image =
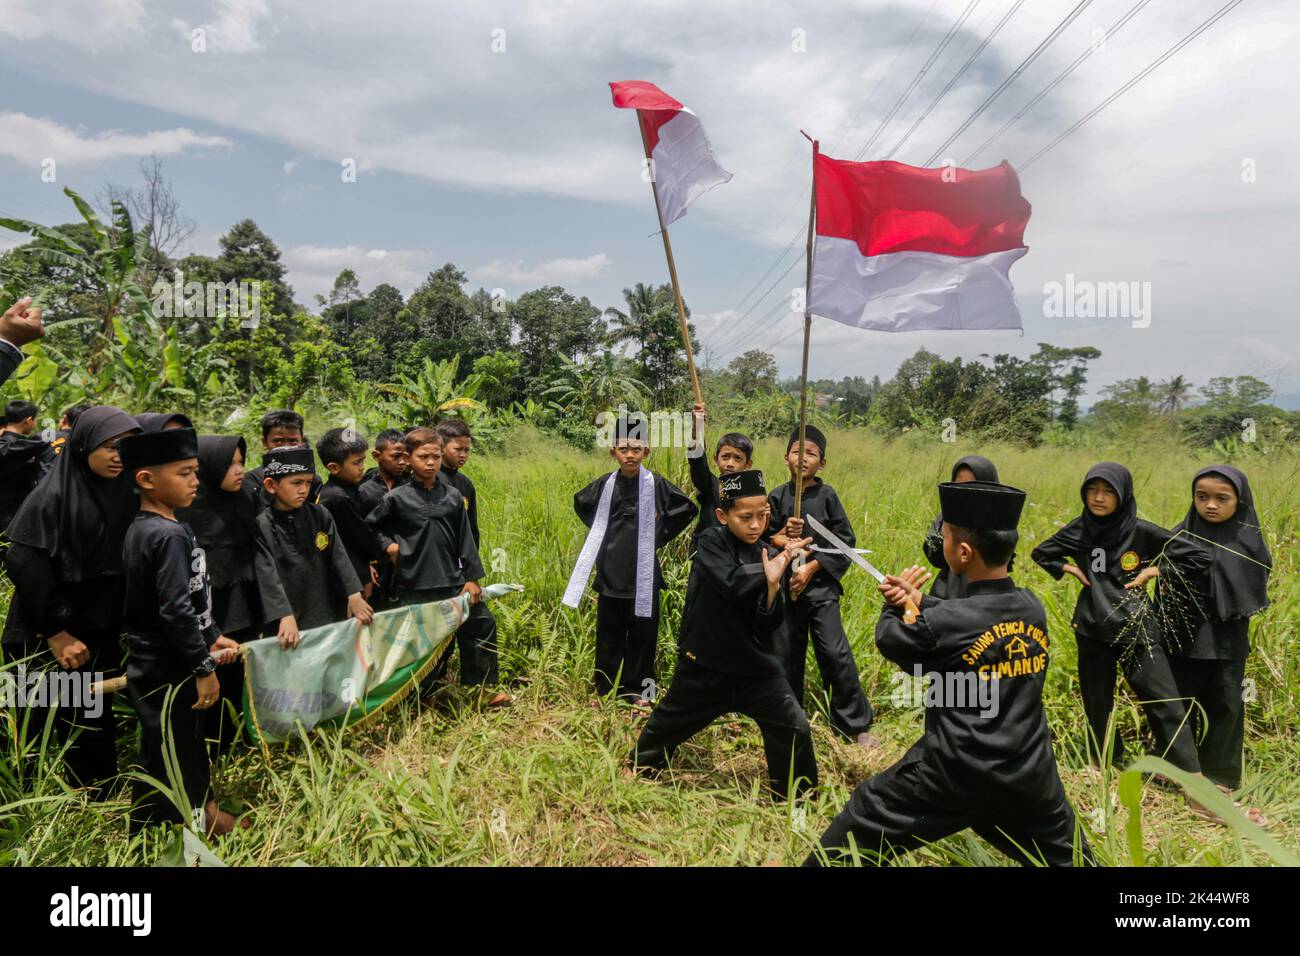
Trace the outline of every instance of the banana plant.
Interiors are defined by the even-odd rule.
[[[18,248],[14,254],[26,257],[37,263],[65,268],[82,278],[93,291],[89,318],[95,318],[101,337],[90,358],[90,369],[95,372],[105,364],[105,348],[118,334],[118,320],[153,315],[150,298],[137,282],[138,269],[147,259],[151,235],[149,226],[137,232],[125,205],[114,199],[111,204],[112,226],[106,226],[88,202],[72,189],[66,187],[63,192],[70,198],[88,227],[95,245],[82,245],[59,230],[26,220],[0,217],[0,227],[30,235],[38,241]]]
[[[399,413],[406,422],[431,422],[448,414],[474,421],[487,407],[475,397],[482,385],[482,376],[476,373],[469,375],[461,384],[456,382],[459,365],[459,355],[437,363],[425,357],[421,370],[414,375],[401,374],[396,382],[379,384],[379,390],[396,398]]]

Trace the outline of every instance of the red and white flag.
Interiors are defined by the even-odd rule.
[[[1008,163],[979,171],[950,167],[926,169],[889,161],[847,162],[817,154],[815,166],[817,216],[813,268],[808,308],[811,313],[862,328],[891,331],[1023,328],[1008,273],[1011,264],[1027,252],[1022,236],[1032,209],[1020,192],[1018,176]]]
[[[733,175],[718,164],[701,123],[693,112],[651,83],[644,81],[610,82],[614,107],[636,109],[652,164],[653,182],[665,227],[684,215],[690,203],[715,186],[730,181]]]

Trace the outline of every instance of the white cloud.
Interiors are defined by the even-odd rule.
[[[8,0],[0,32],[22,41],[7,52],[6,69],[38,72],[61,84],[271,139],[302,160],[356,158],[359,169],[403,173],[455,188],[570,198],[578,218],[590,203],[625,206],[627,231],[643,230],[648,201],[632,114],[611,108],[607,80],[649,78],[697,111],[732,182],[699,200],[680,229],[761,243],[770,249],[742,280],[747,254],[717,285],[745,290],[793,235],[800,249],[807,208],[808,148],[798,129],[818,135],[831,156],[854,158],[962,7],[919,0],[867,5],[847,0],[800,6],[783,0],[751,0],[739,17],[733,5],[663,0],[614,16],[604,0],[573,0],[562,7],[482,1],[455,6],[396,0],[370,8],[305,0],[191,3],[185,21],[211,25],[210,54],[196,57],[168,24],[173,5],[163,0],[102,0]],[[1070,272],[1099,281],[1151,280],[1158,312],[1151,329],[1101,331],[1105,378],[1213,366],[1223,372],[1255,361],[1259,351],[1300,369],[1290,287],[1300,186],[1288,165],[1300,147],[1293,51],[1300,27],[1286,0],[1259,0],[1239,7],[1022,175],[1034,213],[1026,236],[1031,250],[1011,276],[1023,296]],[[1022,162],[1217,9],[1222,0],[1151,4],[977,160]],[[960,83],[927,117],[896,159],[922,163],[1072,7],[1061,2],[1024,4]],[[1084,331],[1027,316],[1026,336],[950,337],[937,342],[815,326],[812,373],[838,376],[884,365],[924,344],[946,354],[1033,350],[1038,339],[1067,343]],[[961,161],[1129,8],[1130,0],[1097,0],[948,152]],[[1011,2],[984,3],[863,158],[883,158]],[[490,281],[532,283],[582,275],[590,260],[545,259],[573,248],[566,236],[515,259],[489,261],[474,273]],[[418,278],[447,255],[403,262],[399,251],[380,259],[359,248],[349,265],[408,271]],[[776,313],[745,338],[746,347],[767,345],[799,322]],[[785,369],[798,368],[798,334],[776,347]],[[1253,341],[1223,348],[1223,325],[1248,332]],[[1247,158],[1257,163],[1258,181],[1243,183],[1240,169]],[[700,301],[701,309],[735,312],[736,301]],[[491,30],[506,29],[506,53],[493,53]],[[791,30],[806,30],[806,53],[792,50]],[[92,47],[131,67],[110,70]],[[221,49],[248,52],[236,69]],[[772,309],[768,298],[743,325]],[[907,36],[934,9],[906,51]]]
[[[100,164],[124,157],[142,157],[152,155],[173,155],[189,149],[228,148],[234,145],[225,137],[204,135],[183,127],[139,133],[111,130],[93,134],[67,127],[50,118],[34,117],[19,112],[0,112],[0,155],[11,157],[19,162],[39,165],[44,158],[52,158],[60,165]]]
[[[19,41],[17,45],[5,42],[6,54],[11,55],[24,45],[43,46],[32,42],[56,37],[58,42],[86,52],[95,53],[117,46],[143,33],[147,18],[142,0],[99,0],[94,5],[70,3],[51,3],[46,0],[6,0],[0,13],[0,37],[9,37]]]
[[[556,258],[536,263],[530,266],[517,259],[509,260],[495,259],[474,269],[472,274],[481,281],[521,285],[562,284],[589,280],[604,272],[611,263],[605,253],[597,253],[584,258]]]
[[[266,46],[258,36],[259,21],[270,18],[270,10],[265,0],[216,0],[217,18],[194,26],[183,20],[176,20],[175,25],[188,41],[194,29],[204,30],[207,52],[216,53],[250,54],[263,50]]]
[[[297,300],[303,303],[311,303],[315,294],[328,295],[339,272],[348,267],[354,271],[363,290],[367,293],[379,284],[386,283],[396,287],[407,297],[430,271],[436,270],[443,262],[433,252],[423,249],[401,249],[397,250],[371,249],[356,245],[336,247],[305,244],[282,249],[282,260],[287,270],[286,280],[293,286]]]
[[[288,160],[282,163],[282,170],[286,176],[292,175],[299,164],[298,160]]]

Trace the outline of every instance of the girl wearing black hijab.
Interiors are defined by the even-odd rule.
[[[966,581],[959,575],[952,575],[943,554],[942,516],[938,515],[924,538],[922,549],[927,559],[939,572],[932,585],[930,594],[938,599],[966,597]],[[998,470],[988,458],[977,455],[969,455],[959,459],[953,466],[950,481],[955,482],[966,482],[975,481],[999,483]],[[1014,562],[1014,556],[1007,566],[1010,571]]]
[[[260,637],[262,612],[254,571],[256,504],[241,492],[247,448],[243,438],[236,436],[202,436],[198,438],[199,490],[192,506],[176,513],[178,518],[190,526],[199,547],[204,550],[211,583],[213,619],[221,633],[241,643]],[[217,668],[223,699],[206,713],[208,738],[219,741],[219,750],[224,752],[239,733],[244,677],[242,660]]]
[[[7,533],[11,543],[4,563],[15,588],[1,639],[8,657],[39,655],[38,660],[47,667],[101,676],[120,670],[122,654],[120,641],[124,580],[122,549],[125,533],[138,508],[138,500],[116,449],[119,439],[142,430],[134,418],[120,408],[99,405],[80,415],[51,471],[23,503]],[[110,703],[101,695],[88,707],[60,706],[55,719],[60,742],[70,742],[65,761],[73,781],[102,795],[102,785],[116,775],[115,721]],[[32,712],[28,730],[39,734],[42,721]]]
[[[1196,728],[1200,763],[1204,774],[1225,791],[1235,790],[1241,782],[1245,710],[1242,690],[1249,647],[1249,617],[1268,606],[1267,585],[1272,566],[1272,557],[1263,539],[1248,480],[1240,470],[1227,465],[1216,465],[1198,470],[1192,482],[1193,502],[1176,531],[1183,531],[1207,546],[1213,560],[1207,572],[1184,588],[1173,588],[1162,582],[1160,591],[1162,619],[1166,624],[1165,642],[1180,696],[1193,699],[1190,720]]]
[[[1032,551],[1031,558],[1059,581],[1067,572],[1082,583],[1072,622],[1077,639],[1079,684],[1089,729],[1090,759],[1099,765],[1103,762],[1107,728],[1113,708],[1117,670],[1121,669],[1130,687],[1139,700],[1156,741],[1158,754],[1188,772],[1200,773],[1195,744],[1156,624],[1155,609],[1146,592],[1147,581],[1159,577],[1182,579],[1206,571],[1211,555],[1187,535],[1176,535],[1138,517],[1131,474],[1122,464],[1102,461],[1089,470],[1080,489],[1082,514]],[[1111,764],[1122,766],[1124,746],[1118,732],[1111,733]]]

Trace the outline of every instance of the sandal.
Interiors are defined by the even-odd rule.
[[[1232,804],[1240,809],[1249,821],[1260,827],[1267,827],[1271,824],[1269,820],[1258,807],[1251,806],[1249,807],[1244,806],[1241,802],[1234,799]],[[1224,785],[1216,784],[1216,787],[1223,793],[1231,798],[1232,790]]]

